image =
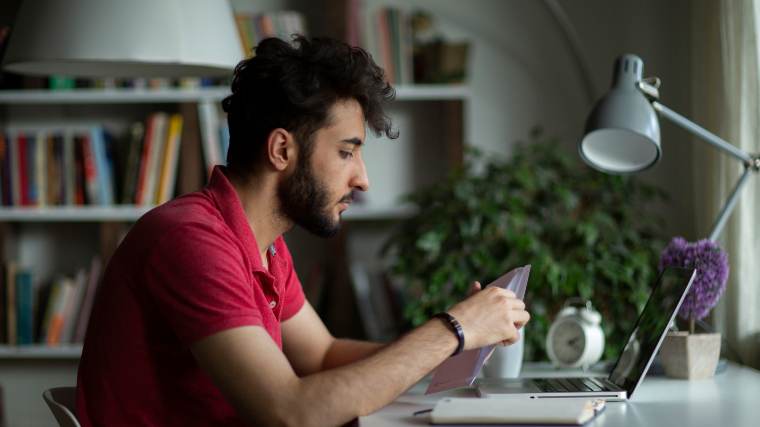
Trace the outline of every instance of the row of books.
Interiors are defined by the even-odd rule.
[[[414,53],[414,41],[411,16],[406,11],[392,7],[381,7],[372,11],[363,9],[357,0],[349,0],[346,6],[345,24],[346,30],[346,36],[348,43],[362,47],[370,54],[378,65],[384,69],[388,82],[392,84],[410,84],[414,83],[413,57]]]
[[[101,125],[64,128],[13,129],[0,134],[0,196],[3,206],[23,206],[28,207],[93,205],[108,206],[120,203],[127,204],[150,205],[163,203],[173,197],[177,172],[178,154],[182,133],[183,119],[182,115],[159,112],[150,115],[144,124],[139,122],[132,125],[125,140],[115,140]]]
[[[274,12],[256,14],[239,12],[235,14],[235,20],[245,58],[253,54],[253,49],[261,40],[271,37],[275,37],[290,41],[293,34],[297,34],[306,35],[305,21],[303,15],[294,11],[278,11]]]
[[[13,262],[3,264],[0,278],[0,344],[11,345],[27,345],[39,343],[54,346],[61,344],[79,343],[83,342],[90,314],[101,275],[101,260],[96,256],[92,261],[89,269],[80,269],[73,277],[62,276],[47,284],[37,284],[31,270],[19,267]]]

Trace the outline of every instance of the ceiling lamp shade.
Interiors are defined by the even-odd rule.
[[[23,0],[12,31],[3,65],[5,70],[23,74],[44,75],[61,75],[83,77],[172,77],[228,75],[243,55],[229,2],[221,0]]]
[[[636,85],[642,79],[643,61],[635,55],[623,55],[617,59],[614,68],[612,90],[596,104],[587,120],[585,134],[579,146],[580,155],[585,162],[594,168],[607,173],[623,174],[636,172],[649,168],[657,162],[661,155],[660,130],[656,112],[645,96]]]

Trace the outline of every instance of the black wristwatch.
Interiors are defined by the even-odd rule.
[[[462,352],[464,348],[465,340],[462,326],[455,317],[446,312],[441,312],[434,315],[433,317],[442,319],[450,328],[454,332],[456,336],[458,341],[458,345],[455,351],[451,356],[457,355]]]

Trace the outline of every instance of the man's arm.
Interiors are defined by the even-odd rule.
[[[245,419],[263,425],[318,425],[338,425],[374,411],[389,403],[439,364],[453,352],[457,344],[455,336],[441,320],[434,318],[373,355],[348,365],[299,378],[286,358],[263,328],[255,326],[240,327],[220,332],[196,342],[191,349],[202,368],[206,370],[222,392]],[[517,328],[527,322],[529,317],[522,302],[514,298],[514,293],[493,287],[482,291],[452,308],[449,312],[462,323],[465,335],[465,348],[469,349],[504,341],[513,341],[517,336]]]
[[[298,313],[286,321],[282,323],[283,351],[297,374],[303,376],[349,364],[365,358],[377,352],[385,344],[345,339],[336,339],[329,332],[322,321],[307,300]]]

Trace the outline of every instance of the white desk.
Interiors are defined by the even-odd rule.
[[[715,427],[722,426],[753,427],[760,426],[760,371],[730,363],[727,369],[711,379],[694,381],[677,380],[664,377],[647,377],[636,391],[631,402],[609,402],[604,413],[585,426],[674,426]],[[423,395],[426,384],[417,385],[400,397],[395,402],[375,413],[359,420],[359,426],[366,427],[428,425],[428,418],[424,415],[413,417],[413,412],[432,407],[437,400],[444,396],[475,397],[473,390],[460,390],[428,396]],[[527,365],[523,371],[523,376],[566,376],[578,373],[557,372],[544,365]],[[505,400],[505,405],[509,404],[510,400]]]

